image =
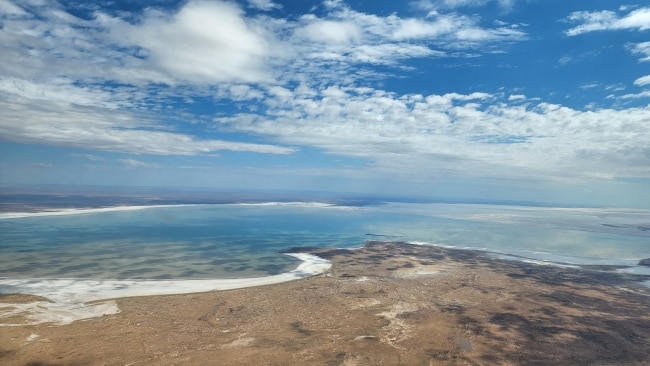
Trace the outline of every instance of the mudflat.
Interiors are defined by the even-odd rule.
[[[616,272],[613,268],[567,268],[496,259],[484,253],[392,242],[368,242],[364,248],[354,250],[306,248],[293,250],[316,254],[333,262],[331,270],[322,275],[285,283],[241,289],[181,295],[118,298],[121,313],[63,325],[26,325],[0,328],[0,364],[9,365],[444,365],[650,365],[650,290],[639,282],[649,278]],[[30,296],[0,295],[3,303],[34,301]]]

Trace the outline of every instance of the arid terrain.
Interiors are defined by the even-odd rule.
[[[328,273],[307,279],[274,285],[225,291],[169,296],[124,298],[118,301],[121,313],[65,325],[12,326],[0,328],[0,365],[385,365],[650,365],[650,291],[638,283],[645,278],[594,269],[564,268],[493,259],[484,253],[396,243],[370,242],[362,250],[301,249],[331,260],[333,265]],[[4,294],[1,302],[31,301],[30,297]]]

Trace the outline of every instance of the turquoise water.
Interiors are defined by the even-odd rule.
[[[650,230],[645,230],[650,222],[650,211],[634,211],[595,209],[557,209],[510,206],[449,204],[389,204],[374,206],[352,207],[269,206],[257,205],[211,205],[159,207],[133,211],[121,211],[54,216],[0,219],[0,277],[21,278],[165,279],[247,277],[276,274],[293,269],[297,264],[296,259],[277,253],[292,247],[361,247],[366,240],[391,240],[424,242],[454,247],[478,249],[543,261],[578,264],[610,264],[634,266],[639,259],[650,257]]]

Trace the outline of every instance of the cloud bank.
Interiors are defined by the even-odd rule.
[[[503,96],[483,93],[432,95],[425,96],[417,94],[401,95],[363,88],[330,88],[314,94],[294,90],[289,103],[276,101],[269,95],[267,102],[272,107],[265,115],[244,114],[214,119],[220,127],[274,137],[278,141],[289,144],[315,146],[332,154],[359,157],[371,161],[373,167],[387,173],[408,171],[426,178],[440,173],[467,176],[490,176],[494,171],[503,177],[518,178],[529,177],[563,179],[626,176],[650,176],[650,135],[647,129],[647,121],[650,117],[650,108],[637,108],[621,111],[606,109],[586,112],[543,102],[526,102],[522,95]],[[520,105],[508,105],[513,99]]]
[[[320,10],[283,18],[274,16],[287,8],[269,0],[250,0],[245,3],[192,0],[172,8],[152,7],[128,14],[99,7],[79,16],[55,2],[4,0],[0,4],[0,139],[11,142],[60,146],[84,150],[148,155],[213,156],[220,151],[249,152],[280,155],[299,154],[302,148],[315,149],[329,155],[363,160],[363,170],[373,174],[402,175],[419,181],[443,175],[459,177],[521,178],[560,181],[637,177],[650,178],[649,107],[592,107],[582,110],[534,98],[529,91],[489,91],[433,93],[393,92],[383,81],[398,80],[401,71],[414,69],[418,61],[449,60],[449,65],[507,52],[512,45],[532,41],[525,24],[483,19],[472,10],[492,3],[507,11],[516,6],[514,1],[453,0],[413,2],[408,16],[395,13],[375,14],[359,11],[341,1],[329,0],[318,5]],[[644,7],[631,10],[574,11],[564,19],[573,25],[563,34],[572,37],[591,32],[621,30],[640,32],[650,29],[650,8]],[[629,43],[626,48],[643,62],[650,60],[650,42]],[[650,84],[649,76],[638,75],[628,82],[641,89]],[[124,158],[120,162],[130,167],[145,167],[143,160]],[[619,100],[648,97],[647,90]],[[317,166],[311,170],[316,175],[323,171]]]

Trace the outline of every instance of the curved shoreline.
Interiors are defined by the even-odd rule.
[[[163,280],[95,280],[73,279],[16,279],[0,278],[0,293],[16,293],[34,295],[46,298],[50,301],[40,301],[25,303],[0,303],[0,318],[23,317],[30,323],[13,324],[0,323],[0,326],[29,325],[48,323],[59,325],[69,324],[74,321],[119,313],[120,309],[114,299],[127,297],[183,294],[234,289],[275,284],[301,279],[321,274],[330,269],[331,265],[330,261],[309,253],[285,253],[303,261],[298,267],[291,271],[272,276],[236,279]]]

